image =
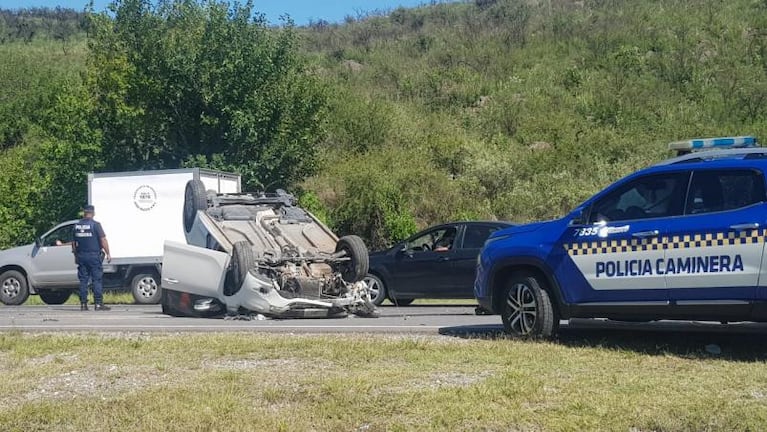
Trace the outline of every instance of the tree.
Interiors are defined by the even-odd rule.
[[[247,187],[267,186],[286,187],[313,173],[316,168],[316,143],[323,139],[322,126],[327,104],[324,87],[307,70],[297,51],[297,37],[289,20],[280,28],[268,27],[264,17],[253,12],[252,1],[242,5],[216,1],[170,0],[154,3],[147,0],[117,0],[110,5],[111,13],[90,14],[88,85],[94,95],[97,123],[102,132],[106,168],[115,170],[177,167],[184,165],[200,165],[242,173]]]

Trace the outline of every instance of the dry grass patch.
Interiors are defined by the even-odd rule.
[[[0,369],[5,379],[0,382],[0,430],[92,430],[179,431],[323,430],[346,431],[451,430],[634,430],[638,431],[761,430],[767,423],[767,370],[764,366],[765,351],[748,338],[723,345],[724,355],[716,359],[683,341],[654,336],[634,343],[591,335],[566,337],[557,342],[522,342],[503,339],[462,339],[438,336],[304,336],[252,334],[187,334],[39,335],[8,333],[0,335]]]

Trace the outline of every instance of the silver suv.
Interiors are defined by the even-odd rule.
[[[351,313],[363,316],[377,316],[377,310],[370,300],[368,289],[363,280],[368,270],[368,253],[363,241],[357,236],[336,237],[325,225],[307,211],[297,206],[295,197],[280,190],[273,194],[221,194],[206,192],[201,182],[193,180],[186,185],[183,217],[187,244],[166,241],[163,262],[162,280],[163,290],[162,306],[164,313],[177,316],[211,316],[223,314],[257,313],[275,317],[318,317],[341,316]]]

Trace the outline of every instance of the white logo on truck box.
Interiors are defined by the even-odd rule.
[[[137,208],[142,211],[148,211],[155,207],[157,203],[157,195],[155,190],[151,186],[145,185],[141,185],[134,193],[134,203]]]

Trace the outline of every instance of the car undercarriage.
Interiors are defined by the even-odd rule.
[[[163,266],[163,311],[171,315],[208,316],[255,313],[270,317],[334,317],[352,314],[368,317],[377,315],[377,310],[370,300],[367,286],[363,281],[368,269],[368,252],[361,238],[352,235],[339,238],[312,214],[297,205],[294,197],[281,190],[273,194],[216,194],[205,191],[201,183],[190,181],[185,190],[184,223],[187,245],[167,243]],[[210,268],[203,274],[201,270],[212,262],[221,263],[212,267],[213,272],[220,267],[220,274],[212,274]]]

